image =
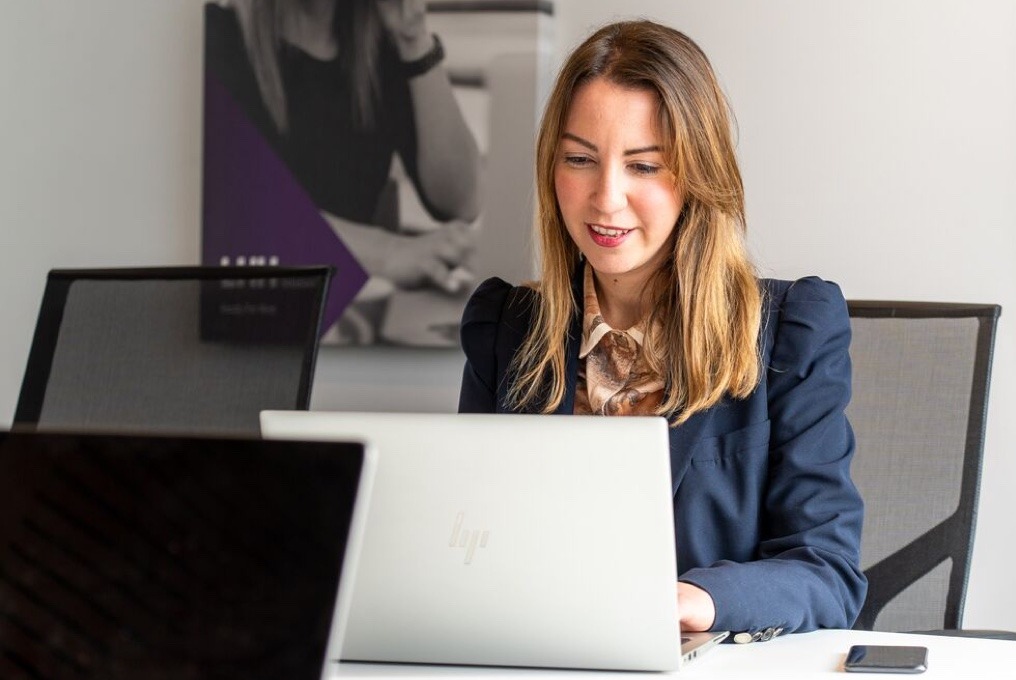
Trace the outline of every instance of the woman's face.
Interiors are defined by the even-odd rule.
[[[669,244],[683,203],[675,187],[673,174],[664,166],[658,120],[658,96],[650,90],[624,88],[598,77],[582,85],[575,92],[559,144],[554,176],[557,201],[567,229],[572,239],[597,273],[622,283],[643,284],[670,256]]]

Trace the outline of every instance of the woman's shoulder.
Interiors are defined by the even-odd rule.
[[[847,310],[846,301],[838,284],[814,275],[792,280],[786,280],[766,278],[759,281],[763,291],[764,314],[778,313],[783,315],[789,312],[796,313],[826,314],[836,316],[846,315]]]
[[[765,334],[770,338],[767,344],[772,344],[772,360],[778,364],[793,363],[806,361],[817,353],[823,353],[834,347],[845,349],[849,345],[850,333],[850,320],[846,301],[838,284],[815,276],[810,276],[794,280],[763,279],[764,300],[763,321]]]
[[[531,325],[531,321],[538,295],[533,287],[512,285],[499,278],[491,278],[480,284],[473,292],[465,307],[460,328],[460,341],[469,366],[469,373],[491,393],[501,381],[503,375]]]
[[[224,40],[231,42],[242,39],[238,16],[234,8],[222,5],[216,2],[207,2],[204,7],[204,17],[206,38],[212,38],[208,42],[213,46],[219,45]]]
[[[468,327],[487,325],[497,325],[503,322],[515,320],[522,316],[528,317],[532,312],[538,296],[537,287],[531,284],[513,285],[496,276],[485,280],[474,290],[465,306],[462,319],[462,327],[464,331]]]
[[[223,6],[210,1],[204,7],[204,50],[205,66],[215,77],[238,100],[249,114],[252,101],[260,101],[260,95],[254,73],[249,61],[238,16],[234,8]]]

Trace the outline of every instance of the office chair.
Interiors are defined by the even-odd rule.
[[[855,629],[905,631],[1016,639],[1016,635],[1003,631],[960,631],[974,536],[993,345],[1000,306],[920,302],[848,301],[852,330],[853,398],[846,412],[855,432],[857,446],[851,472],[865,502],[865,523],[862,538],[862,564],[869,581],[868,595]]]
[[[333,267],[251,267],[159,267],[153,268],[56,270],[49,272],[14,419],[15,429],[258,435],[261,409],[304,409],[308,407],[326,293]]]

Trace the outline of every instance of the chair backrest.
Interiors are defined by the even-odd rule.
[[[896,631],[960,628],[974,534],[992,353],[999,306],[924,302],[848,301],[852,330],[853,397],[847,411],[858,444],[851,472],[865,502],[865,523],[862,541],[862,565],[869,580],[868,597],[855,628]]]
[[[49,273],[14,419],[15,428],[92,430],[116,432],[231,434],[259,434],[259,411],[269,408],[304,409],[308,407],[326,291],[333,271],[331,267],[271,267],[160,267],[156,268],[56,270]]]

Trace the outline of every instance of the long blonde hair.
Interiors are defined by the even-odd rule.
[[[339,49],[338,60],[345,70],[352,88],[351,109],[355,123],[365,129],[372,126],[380,88],[378,72],[378,55],[382,34],[380,20],[373,0],[336,0],[332,29],[338,41]],[[303,0],[232,0],[231,4],[236,11],[247,54],[264,104],[278,131],[284,134],[288,129],[286,94],[279,63],[280,36],[287,9]]]
[[[719,402],[727,393],[737,398],[749,395],[760,379],[758,342],[762,292],[746,248],[743,186],[734,151],[729,106],[706,56],[685,34],[650,21],[624,21],[602,27],[575,49],[562,67],[545,109],[537,142],[537,236],[542,253],[540,293],[534,321],[512,365],[514,379],[508,397],[515,406],[533,405],[544,412],[556,410],[565,395],[566,337],[579,311],[572,290],[572,277],[580,260],[580,252],[568,234],[556,201],[554,174],[560,140],[576,88],[597,77],[622,86],[655,92],[660,99],[659,120],[665,161],[675,178],[675,190],[683,193],[684,205],[671,240],[673,255],[653,277],[649,290],[651,307],[644,350],[652,368],[665,379],[666,397],[657,410],[677,424]]]

